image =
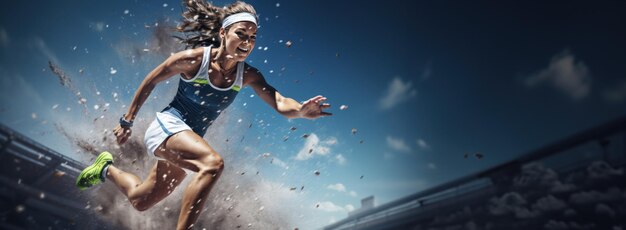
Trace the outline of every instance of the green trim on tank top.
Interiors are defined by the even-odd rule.
[[[196,79],[191,82],[195,83],[200,84],[202,85],[205,85],[209,83],[207,79],[202,79],[198,78],[200,79]],[[238,92],[240,91],[241,87],[235,84],[236,85],[233,85],[231,89]]]
[[[203,79],[199,78],[192,81],[192,82],[204,85],[204,84],[208,84],[208,79]]]

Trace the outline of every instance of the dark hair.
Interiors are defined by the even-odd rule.
[[[255,10],[251,5],[241,1],[238,1],[222,8],[215,6],[211,3],[208,3],[204,0],[183,0],[187,9],[187,11],[182,14],[183,18],[183,22],[177,26],[177,31],[182,32],[185,36],[185,38],[174,36],[179,39],[181,43],[185,44],[185,48],[195,48],[201,46],[207,46],[212,45],[218,48],[221,44],[221,40],[219,36],[219,32],[224,18],[237,13],[245,12],[253,14],[259,21]],[[230,28],[224,28],[227,30]]]

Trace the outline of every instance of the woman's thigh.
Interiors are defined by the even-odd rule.
[[[190,130],[185,130],[168,137],[155,151],[155,155],[171,162],[180,167],[188,169],[197,172],[209,163],[213,161],[217,161],[221,162],[221,158],[209,144],[201,137],[192,131]]]

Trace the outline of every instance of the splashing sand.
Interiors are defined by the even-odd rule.
[[[281,185],[265,181],[261,176],[252,174],[243,177],[237,172],[250,168],[250,163],[256,161],[255,154],[243,155],[243,146],[237,146],[235,142],[224,142],[229,137],[240,137],[247,131],[246,127],[233,130],[232,126],[226,127],[235,109],[228,109],[214,123],[210,128],[205,138],[225,159],[226,165],[224,172],[213,188],[194,229],[234,229],[239,228],[252,229],[292,229],[297,225],[293,225],[294,205],[289,206],[284,204],[297,204],[299,199],[295,193],[290,193]],[[186,179],[165,199],[148,210],[141,212],[135,210],[124,195],[112,183],[108,182],[85,191],[89,198],[88,211],[96,213],[104,221],[111,224],[120,229],[174,229],[176,224],[184,190],[195,173],[189,171]],[[86,154],[90,155],[92,159],[101,151],[110,151],[114,156],[116,166],[128,172],[134,173],[141,178],[145,178],[156,160],[148,156],[143,141],[143,134],[151,118],[135,125],[133,135],[126,144],[118,147],[111,132],[86,134],[77,133],[73,131],[90,129],[75,129],[69,131],[57,125],[57,129]],[[112,119],[103,119],[97,121],[91,129],[104,130],[116,124]]]

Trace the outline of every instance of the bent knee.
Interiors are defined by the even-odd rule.
[[[208,155],[201,160],[201,164],[199,168],[199,173],[206,174],[215,174],[219,173],[223,170],[224,166],[224,161],[222,157],[217,154],[210,154],[212,155]]]
[[[154,205],[150,203],[145,201],[146,200],[134,200],[136,201],[131,201],[132,206],[138,211],[140,211],[140,212],[148,210],[149,208],[153,206]]]

